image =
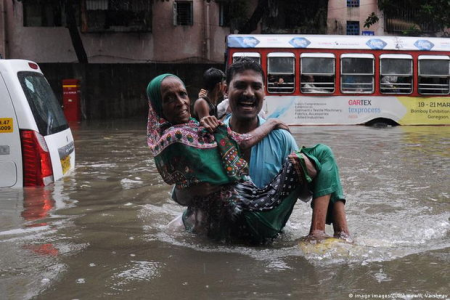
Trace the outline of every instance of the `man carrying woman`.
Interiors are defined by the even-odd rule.
[[[239,136],[220,124],[213,135],[198,125],[202,125],[190,117],[189,100],[185,87],[181,80],[174,75],[166,74],[153,79],[147,89],[150,102],[148,129],[148,143],[153,153],[158,170],[165,181],[176,186],[174,195],[177,202],[188,207],[183,216],[183,221],[186,228],[195,232],[204,232],[210,237],[221,240],[245,240],[258,244],[270,241],[277,236],[284,226],[291,213],[297,197],[309,198],[309,189],[313,188],[315,172],[319,162],[315,159],[298,151],[291,153],[288,158],[284,158],[284,166],[272,182],[259,189],[253,184],[247,174],[247,162],[242,158],[237,143],[243,149],[250,149],[275,129],[285,128],[285,125],[276,120],[270,120]],[[242,99],[234,103],[230,95],[239,84],[229,89],[231,110],[250,116],[255,109],[257,115],[259,103],[255,105],[250,98]],[[256,74],[259,82],[250,84],[258,89],[263,83],[263,74]],[[315,209],[323,205],[314,205]]]

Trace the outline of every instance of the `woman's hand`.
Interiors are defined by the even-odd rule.
[[[273,118],[275,119],[271,119],[267,120],[267,122],[271,122],[273,125],[273,129],[279,129],[288,130],[286,131],[290,132],[289,126],[280,120]]]
[[[239,145],[241,150],[243,151],[250,148],[261,141],[265,137],[273,130],[277,129],[281,129],[289,131],[289,126],[284,123],[278,119],[273,119],[269,119],[260,126],[250,132],[246,134],[246,138],[239,141]]]
[[[207,91],[204,89],[202,89],[199,91],[198,98],[206,97],[207,95]]]
[[[210,132],[213,133],[216,129],[221,123],[220,122],[215,116],[206,116],[200,119],[200,125],[202,126]]]

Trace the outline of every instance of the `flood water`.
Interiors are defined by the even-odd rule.
[[[354,246],[321,254],[303,254],[297,241],[308,232],[311,216],[310,205],[299,201],[283,235],[270,246],[258,247],[218,244],[185,232],[171,232],[166,225],[184,210],[169,198],[170,187],[161,181],[146,145],[145,121],[86,122],[74,130],[77,164],[75,171],[61,181],[44,188],[0,189],[0,299],[9,299],[450,299],[450,127],[399,127],[379,129],[357,126],[292,127],[292,131],[299,145],[327,144],[333,148],[339,165],[347,201],[348,224],[356,242]]]

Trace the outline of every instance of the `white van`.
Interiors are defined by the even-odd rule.
[[[44,186],[61,178],[74,168],[75,162],[75,153],[73,136],[60,106],[48,82],[37,64],[31,61],[23,60],[14,60],[0,59],[0,187]]]

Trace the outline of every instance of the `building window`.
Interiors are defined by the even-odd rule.
[[[192,26],[193,24],[193,2],[189,1],[175,1],[174,4],[174,25],[188,26]]]
[[[65,20],[65,15],[64,8],[63,4],[58,1],[48,1],[32,0],[23,1],[23,25],[26,27],[60,27],[66,25]]]
[[[229,3],[224,2],[220,2],[219,5],[219,26],[225,27],[229,27],[230,25],[229,6],[230,6]]]
[[[359,35],[360,33],[360,26],[358,21],[347,21],[347,25],[346,34],[349,35]]]
[[[151,32],[152,16],[151,1],[131,0],[85,0],[85,5],[82,9],[83,21],[82,32]]]
[[[360,5],[360,1],[358,0],[347,0],[347,7],[359,7]]]
[[[419,10],[411,8],[408,0],[395,0],[399,3],[398,7],[388,7],[383,11],[385,31],[391,33],[401,33],[405,31],[413,31],[414,29],[423,33],[434,33],[440,31],[440,28],[434,20],[429,18],[425,20],[421,17]]]

